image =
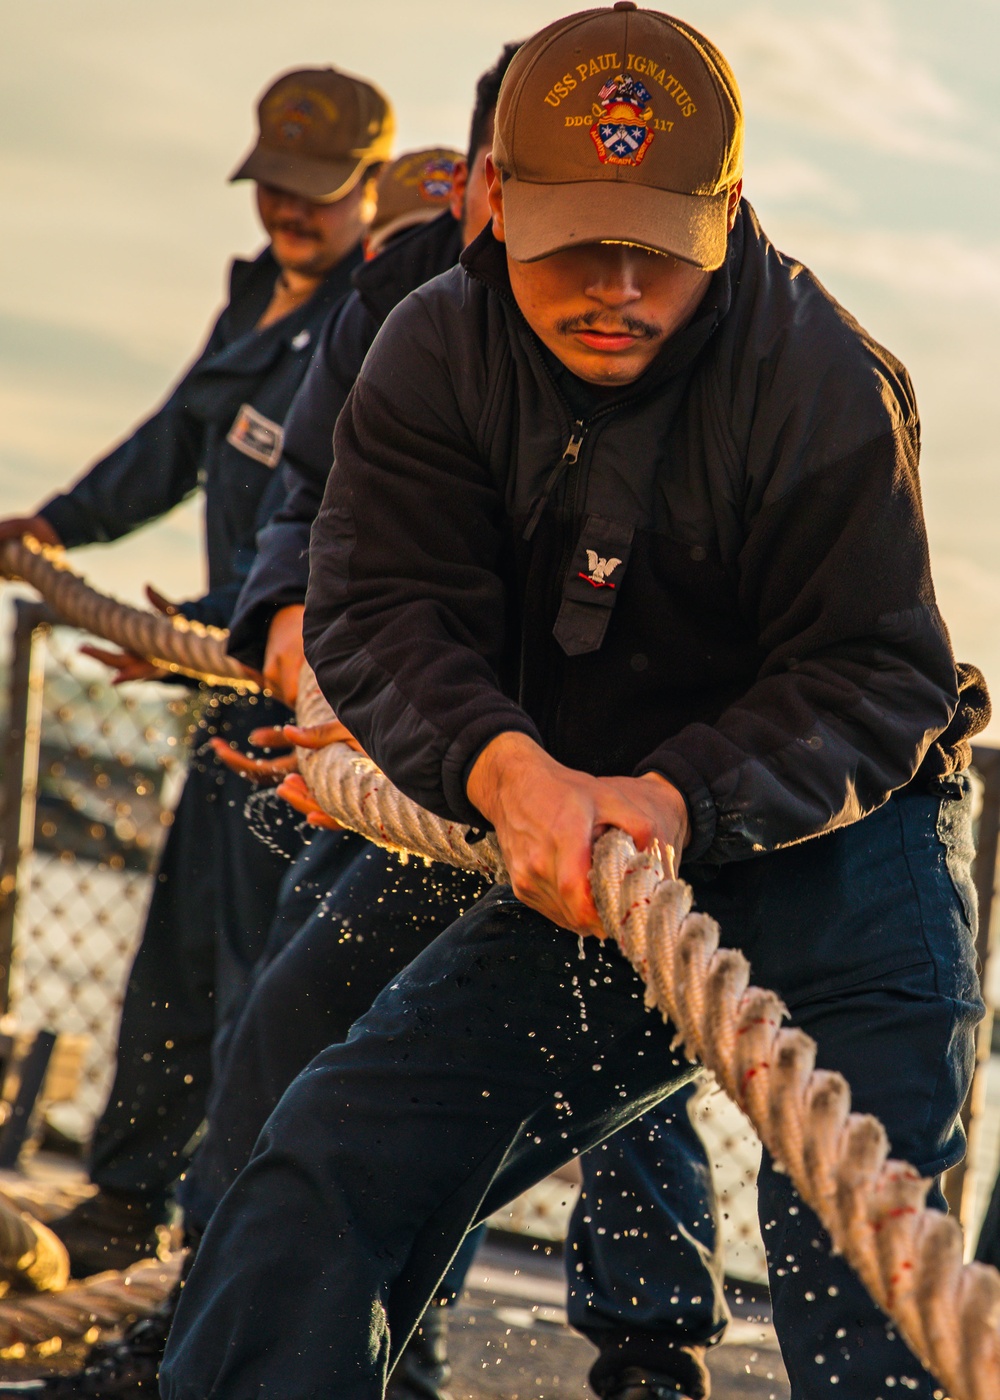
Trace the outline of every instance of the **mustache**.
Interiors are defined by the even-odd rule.
[[[286,233],[300,238],[317,240],[318,236],[314,231],[307,226],[295,220],[279,220],[272,225],[274,232]]]
[[[580,315],[564,318],[556,322],[556,328],[562,335],[588,330],[610,335],[629,334],[646,340],[658,338],[662,332],[657,324],[626,313],[616,316],[613,325],[597,324],[606,321],[606,313],[595,310]]]

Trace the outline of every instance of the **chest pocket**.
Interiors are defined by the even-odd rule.
[[[248,403],[243,403],[227,435],[227,442],[243,454],[270,468],[276,467],[281,457],[284,435],[282,426],[266,417]]]
[[[568,657],[597,651],[602,645],[627,567],[636,526],[590,514],[585,520],[563,584],[561,604],[553,631],[555,639]]]

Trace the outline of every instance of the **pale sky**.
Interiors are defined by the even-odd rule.
[[[0,0],[0,38],[5,60],[0,95],[0,366],[0,513],[30,509],[80,472],[153,406],[197,347],[220,301],[228,257],[260,248],[247,185],[228,186],[224,179],[253,139],[255,100],[273,75],[290,67],[331,63],[374,79],[394,99],[399,121],[398,151],[435,143],[464,145],[474,81],[506,40],[525,36],[570,7],[547,0],[370,0],[363,5],[334,0],[30,0]],[[991,0],[789,0],[687,0],[680,12],[718,43],[734,66],[747,106],[746,193],[776,244],[805,262],[913,375],[924,421],[924,488],[938,590],[959,656],[982,664],[1000,696],[1000,498],[995,445],[1000,438],[1000,213],[999,4]],[[190,505],[120,545],[77,552],[75,561],[94,581],[134,600],[147,580],[177,597],[201,591],[198,507]]]

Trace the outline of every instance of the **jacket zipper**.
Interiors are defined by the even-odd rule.
[[[561,475],[578,466],[578,460],[585,439],[595,425],[642,396],[633,395],[597,411],[587,419],[574,421],[569,442],[562,457],[546,483],[546,487],[532,513],[530,528],[534,530]],[[575,472],[575,480],[568,484],[561,555],[554,581],[555,593],[552,602],[553,611],[558,611],[564,579],[576,545],[575,523],[581,518],[586,492],[586,471]],[[546,710],[543,732],[558,751],[562,751],[562,739],[565,693],[565,657],[562,657],[558,677]],[[531,539],[526,530],[525,539]]]
[[[522,537],[525,542],[530,541],[536,530],[543,513],[562,474],[569,466],[576,465],[587,430],[584,420],[578,418],[573,425],[570,436],[563,453],[545,482],[542,491],[535,501]]]
[[[530,541],[553,494],[563,475],[576,467],[586,438],[592,427],[602,419],[630,406],[645,396],[645,392],[630,395],[596,411],[588,417],[573,419],[568,441],[562,455],[544,483],[542,491],[533,504],[522,537],[525,542]],[[572,502],[568,502],[570,519],[562,525],[563,540],[559,565],[554,581],[556,590],[552,605],[557,608],[563,581],[575,544],[571,523],[579,516],[582,475],[578,473]],[[563,669],[561,665],[558,683],[553,686],[543,717],[539,716],[541,731],[558,741],[563,700]],[[534,343],[533,338],[529,337],[528,346],[542,374],[551,386],[557,399],[568,409],[568,404]]]
[[[602,419],[613,415],[642,398],[642,393],[619,400],[613,404],[599,410],[586,419],[576,419],[572,426],[570,436],[562,455],[546,480],[541,493],[534,501],[529,518],[522,535],[523,541],[529,542],[534,535],[543,513],[563,473],[571,466],[576,466],[585,438],[593,426]]]

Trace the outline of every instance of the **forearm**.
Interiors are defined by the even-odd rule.
[[[930,743],[948,726],[957,704],[957,677],[947,632],[935,606],[917,475],[918,433],[911,418],[833,461],[811,466],[793,461],[786,471],[774,473],[751,520],[739,557],[739,612],[754,625],[759,655],[755,681],[724,710],[669,736],[641,765],[661,773],[686,793],[695,826],[690,858],[721,862],[749,857],[813,837],[868,815],[913,778]],[[808,444],[817,453],[824,441]]]
[[[200,428],[179,408],[169,404],[118,447],[92,467],[66,491],[48,500],[38,512],[53,528],[66,548],[113,541],[168,512],[196,488],[201,442]]]
[[[309,523],[276,518],[258,534],[256,559],[241,590],[232,617],[228,651],[242,661],[258,669],[262,667],[269,629],[277,613],[286,607],[304,606],[309,578]]]
[[[382,384],[368,384],[369,374],[394,372],[389,320],[336,427],[336,464],[312,532],[305,628],[306,654],[329,701],[372,756],[406,794],[439,815],[470,822],[479,819],[465,792],[469,767],[488,742],[507,729],[539,737],[533,721],[505,691],[500,679],[511,667],[507,627],[509,577],[503,557],[502,506],[493,476],[461,418],[455,419],[442,441],[441,412],[459,412],[453,396],[437,407],[427,401],[426,384],[407,378],[405,402],[393,403]],[[445,356],[444,347],[434,344],[427,352]]]

